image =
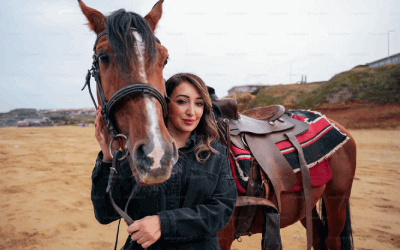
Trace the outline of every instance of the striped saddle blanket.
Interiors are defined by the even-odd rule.
[[[310,129],[302,134],[296,137],[302,147],[306,161],[310,170],[311,180],[311,186],[320,186],[326,184],[332,177],[327,158],[331,155],[346,142],[349,138],[331,123],[319,112],[300,110],[284,112],[286,114],[295,119],[308,123]],[[243,150],[231,144],[231,150],[233,157],[229,156],[233,175],[239,192],[244,193],[247,186],[248,176],[251,163],[251,151]],[[275,144],[289,163],[296,175],[297,181],[296,185],[290,192],[301,190],[300,166],[297,152],[293,146],[289,141],[282,141]]]

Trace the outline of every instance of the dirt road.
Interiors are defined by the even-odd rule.
[[[95,220],[90,199],[91,174],[99,148],[94,136],[94,128],[71,127],[31,128],[0,128],[0,249],[112,249],[118,224],[102,225]],[[351,199],[351,204],[355,246],[356,249],[400,249],[400,130],[352,130],[351,132],[357,142],[358,150],[358,164]],[[306,243],[305,230],[299,223],[282,230],[282,239],[285,249],[305,249]],[[261,235],[244,238],[243,242],[233,244],[233,249],[260,249]],[[120,247],[126,239],[126,225],[121,224]]]

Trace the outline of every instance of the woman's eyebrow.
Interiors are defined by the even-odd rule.
[[[180,96],[182,97],[189,98],[189,96],[181,94],[177,95],[177,97],[181,97]]]
[[[179,97],[184,97],[189,99],[190,97],[188,95],[180,94],[176,96]],[[202,97],[198,97],[195,99],[204,99]]]

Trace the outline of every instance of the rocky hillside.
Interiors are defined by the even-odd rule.
[[[40,119],[39,115],[36,109],[15,109],[5,113],[0,113],[0,127],[11,126],[16,126],[18,121],[21,121],[25,119]]]
[[[0,127],[13,126],[17,126],[17,122],[23,121],[27,119],[41,119],[45,118],[52,121],[56,125],[71,125],[78,124],[83,125],[87,124],[94,123],[95,117],[96,112],[94,108],[83,108],[81,109],[55,109],[51,110],[47,109],[46,110],[28,109],[15,109],[5,113],[0,113]]]
[[[310,109],[320,111],[328,117],[337,121],[348,128],[400,128],[400,64],[392,64],[374,68],[363,65],[358,66],[348,71],[335,75],[330,81],[310,83],[303,85],[294,84],[288,85],[279,85],[264,87],[257,90],[250,94],[236,94],[229,96],[238,100],[239,106],[239,112],[249,109],[276,104],[284,105],[286,109]]]

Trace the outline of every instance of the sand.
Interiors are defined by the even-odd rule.
[[[33,128],[0,128],[0,249],[113,249],[117,226],[117,222],[106,225],[99,224],[95,219],[90,198],[91,174],[99,148],[94,136],[94,127],[87,128],[72,126],[63,127]],[[351,130],[358,147],[358,164],[350,202],[353,222],[355,249],[400,249],[400,130]],[[284,249],[305,249],[306,243],[305,230],[300,223],[296,224],[282,230],[282,238]],[[234,242],[232,249],[260,249],[261,235],[254,235],[250,237],[244,237],[242,243]],[[121,223],[119,247],[121,247],[127,236],[126,225]]]

